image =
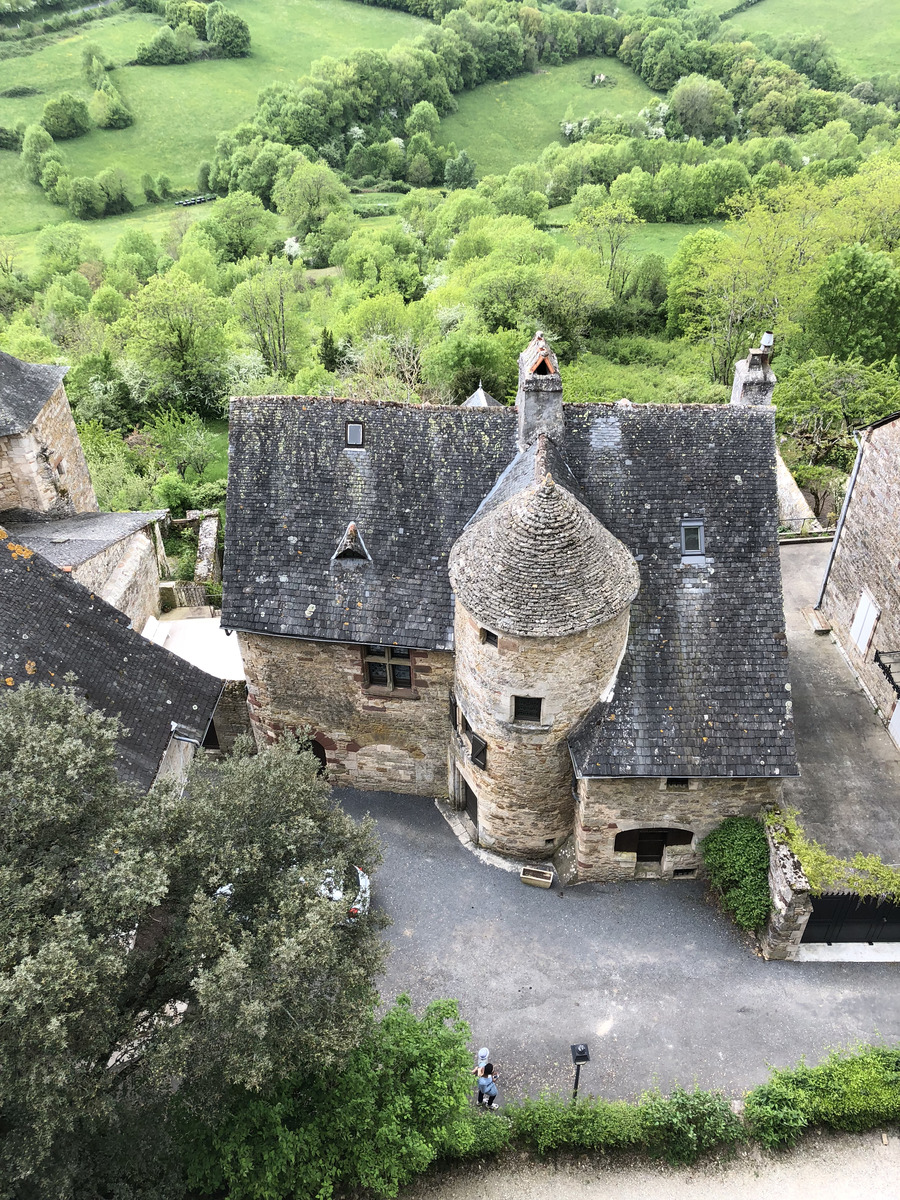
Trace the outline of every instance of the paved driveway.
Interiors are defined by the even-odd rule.
[[[781,556],[786,622],[800,779],[785,781],[785,801],[800,810],[806,831],[838,857],[851,857],[856,852],[879,854],[886,862],[900,864],[900,753],[831,637],[814,634],[799,609],[817,602],[831,543],[782,546]]]
[[[417,1006],[444,995],[458,998],[475,1046],[487,1044],[501,1073],[502,1095],[571,1086],[570,1043],[587,1040],[594,1061],[582,1070],[582,1090],[627,1098],[655,1083],[715,1086],[737,1093],[767,1077],[766,1064],[791,1064],[804,1054],[816,1061],[826,1048],[876,1037],[900,1041],[900,964],[766,963],[757,958],[729,923],[705,903],[702,883],[690,880],[594,885],[546,892],[522,886],[516,875],[486,864],[460,845],[432,801],[416,797],[338,790],[337,797],[352,815],[373,814],[384,846],[385,862],[374,879],[374,899],[394,920],[388,935],[394,948],[381,989],[385,999],[408,990]]]

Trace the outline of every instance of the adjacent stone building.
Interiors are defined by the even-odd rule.
[[[771,405],[692,406],[564,404],[557,360],[539,333],[520,357],[516,409],[480,397],[459,408],[303,398],[244,398],[233,401],[222,623],[240,636],[254,729],[260,743],[306,728],[337,783],[450,798],[478,843],[520,858],[546,858],[564,846],[573,849],[580,880],[694,874],[697,841],[728,815],[749,814],[780,797],[781,780],[796,769],[777,542],[778,508],[773,413]]]
[[[856,463],[850,479],[818,605],[830,622],[834,634],[895,740],[900,746],[900,412],[882,419],[861,432]]]
[[[182,778],[193,755],[206,736],[223,683],[154,644],[132,629],[128,617],[78,582],[66,571],[11,537],[0,521],[0,687],[5,691],[28,683],[58,687],[74,676],[77,689],[89,705],[121,719],[123,729],[119,744],[119,771],[125,779],[146,791],[158,777]]]
[[[0,512],[12,509],[23,509],[36,512],[68,514],[98,509],[87,466],[63,386],[66,367],[25,363],[0,351]]]

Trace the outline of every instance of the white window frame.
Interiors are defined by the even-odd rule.
[[[900,699],[895,704],[895,706],[888,727],[889,733],[899,748],[900,746]]]
[[[881,611],[870,591],[866,587],[861,592],[849,633],[849,639],[853,646],[863,655],[868,651]]]

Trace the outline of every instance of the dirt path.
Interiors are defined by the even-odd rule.
[[[888,1144],[883,1145],[881,1133],[808,1137],[795,1151],[769,1156],[754,1148],[739,1152],[733,1162],[676,1171],[664,1166],[618,1167],[597,1161],[498,1167],[467,1168],[421,1181],[402,1194],[402,1200],[650,1200],[788,1200],[900,1200],[900,1138],[895,1128],[887,1132]]]

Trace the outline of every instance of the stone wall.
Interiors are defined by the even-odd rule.
[[[900,419],[866,432],[861,465],[834,555],[822,605],[837,639],[886,720],[890,718],[897,701],[895,692],[874,658],[875,651],[900,650],[900,492],[897,485],[900,472],[900,423]],[[881,611],[869,646],[861,651],[850,640],[850,630],[863,588],[868,588]]]
[[[572,833],[574,818],[571,759],[566,741],[568,734],[600,697],[613,676],[628,635],[628,610],[611,620],[579,634],[555,638],[533,638],[499,634],[497,646],[483,640],[480,625],[457,600],[455,622],[456,669],[454,690],[459,709],[474,733],[487,743],[485,770],[472,761],[470,736],[461,729],[451,740],[451,772],[455,804],[463,806],[463,779],[478,799],[477,841],[505,854],[523,857],[550,856]],[[541,723],[536,726],[513,721],[514,696],[541,697]]]
[[[664,853],[660,875],[672,875],[676,869],[696,869],[702,862],[696,848],[699,841],[726,817],[756,815],[764,805],[778,804],[782,787],[780,779],[707,778],[691,780],[688,790],[667,790],[665,778],[612,779],[584,778],[578,780],[575,819],[576,866],[578,880],[603,882],[634,878],[636,871],[635,853],[616,852],[614,844],[618,833],[635,829],[675,829],[692,831],[693,837],[690,846],[670,846]]]
[[[766,835],[769,848],[769,884],[773,908],[766,926],[760,937],[760,947],[766,960],[790,960],[796,958],[806,926],[812,911],[809,882],[797,858],[785,844],[774,837],[770,828],[766,826]]]
[[[155,548],[151,537],[145,532],[139,531],[106,548],[72,570],[74,579],[128,616],[136,630],[141,631],[149,617],[159,613],[159,577]]]
[[[447,796],[446,759],[449,735],[448,696],[452,681],[452,654],[444,651],[411,650],[414,691],[392,695],[365,687],[362,645],[343,643],[324,643],[238,632],[247,682],[251,721],[258,744],[276,741],[285,731],[307,727],[326,753],[330,776],[338,785],[435,796]]]
[[[225,684],[214,714],[213,725],[220,750],[226,753],[231,750],[237,737],[243,734],[252,732],[247,696],[247,683],[243,680],[227,680]]]
[[[33,426],[22,434],[0,438],[0,511],[17,506],[43,512],[52,511],[73,512],[96,511],[98,507],[86,462],[65,392],[61,384],[38,414]]]

